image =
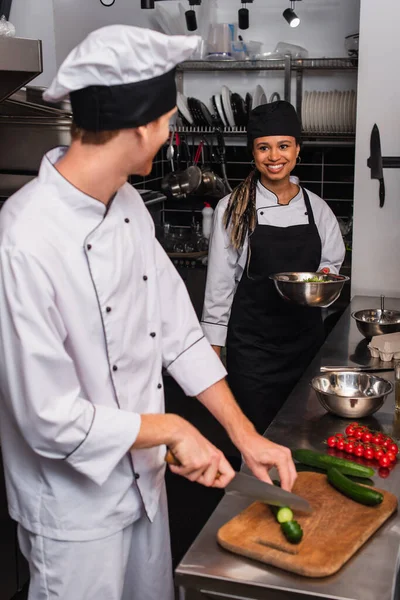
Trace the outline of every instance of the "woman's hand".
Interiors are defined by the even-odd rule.
[[[327,267],[325,267],[322,269],[317,273],[328,274],[330,273],[330,269]]]

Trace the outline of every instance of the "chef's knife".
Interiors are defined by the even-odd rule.
[[[225,491],[228,494],[245,496],[257,500],[262,501],[268,504],[276,506],[287,506],[294,510],[310,513],[312,512],[312,508],[308,501],[275,485],[263,482],[253,477],[240,472],[236,472],[235,476],[231,482],[226,486]],[[179,465],[179,462],[169,450],[166,455],[165,459],[168,464],[172,464]],[[221,475],[217,472],[217,478]]]
[[[371,179],[379,179],[379,189],[380,207],[384,207],[385,197],[385,186],[383,176],[383,165],[381,149],[379,129],[375,123],[371,132],[370,145],[370,157],[367,162],[367,163],[371,170]]]

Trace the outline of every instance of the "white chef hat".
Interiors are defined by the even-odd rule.
[[[71,51],[61,66],[50,87],[44,92],[43,99],[49,102],[57,102],[70,95],[74,121],[77,126],[89,131],[99,131],[138,127],[147,124],[173,109],[176,104],[175,66],[191,56],[201,39],[197,36],[168,36],[152,30],[124,25],[114,25],[105,27],[90,33],[84,41]]]

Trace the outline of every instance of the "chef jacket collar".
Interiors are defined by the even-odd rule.
[[[91,216],[104,218],[107,207],[100,201],[88,195],[77,188],[60,174],[54,165],[66,154],[68,147],[62,146],[53,149],[44,155],[40,167],[38,178],[39,182],[48,185],[55,186],[57,190],[56,197],[67,204],[70,208],[82,211]]]
[[[257,183],[257,196],[259,196],[259,200],[257,202],[257,206],[261,202],[262,205],[265,206],[265,202],[269,205],[278,205],[278,198],[275,193],[265,187],[260,180]],[[289,204],[295,203],[302,199],[303,195],[302,190],[299,183],[299,179],[295,176],[290,176],[290,182],[295,184],[299,186],[299,191]],[[289,206],[287,205],[280,205],[283,206]]]

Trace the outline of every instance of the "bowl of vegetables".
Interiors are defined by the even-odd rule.
[[[321,404],[328,412],[344,418],[362,418],[371,415],[380,409],[388,396],[393,391],[393,387],[392,383],[380,377],[368,373],[342,370],[344,371],[334,371],[327,373],[322,373],[312,379],[311,384]]]
[[[317,273],[315,272],[283,272],[269,276],[274,282],[276,289],[281,297],[287,301],[303,306],[316,307],[328,307],[336,301],[339,296],[346,281],[349,281],[349,277],[342,275]]]

